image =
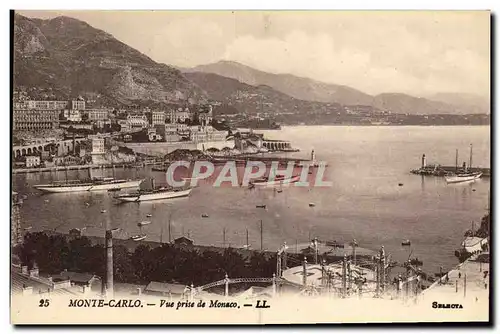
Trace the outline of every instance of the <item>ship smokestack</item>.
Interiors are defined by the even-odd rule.
[[[315,162],[316,160],[315,152],[313,149],[311,152],[311,161]]]
[[[422,157],[421,167],[424,168],[426,167],[426,156],[427,155],[423,154]]]

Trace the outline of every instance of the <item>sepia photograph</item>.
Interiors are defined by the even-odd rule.
[[[487,10],[408,11],[260,10],[11,10],[10,173],[10,320],[12,324],[223,324],[470,323],[487,326],[491,321],[490,223],[491,194],[491,12]]]

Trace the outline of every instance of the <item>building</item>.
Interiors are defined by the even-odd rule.
[[[174,240],[174,244],[177,246],[192,246],[194,245],[194,241],[191,239],[183,236],[175,239]]]
[[[151,126],[153,126],[153,127],[158,124],[165,124],[165,121],[166,117],[165,112],[161,111],[154,111],[152,112],[151,113]]]
[[[47,110],[63,110],[67,108],[68,106],[68,101],[45,101],[29,100],[25,102],[28,109]]]
[[[71,109],[74,110],[84,110],[85,108],[85,101],[80,99],[76,99],[78,100],[72,100],[71,103]]]
[[[64,109],[63,115],[66,120],[72,122],[81,122],[82,120],[82,116],[80,110],[76,110],[70,109],[71,110],[66,109],[65,111]]]
[[[170,283],[157,282],[151,281],[146,287],[142,293],[149,295],[162,296],[172,298],[183,298],[187,292],[187,287],[186,285]]]
[[[192,116],[188,108],[182,109],[183,108],[179,108],[176,110],[171,110],[169,113],[169,122],[172,123],[183,123],[192,118]]]
[[[162,136],[163,140],[167,142],[175,142],[179,141],[181,137],[180,137],[178,133],[177,124],[163,123],[165,124],[159,124],[155,125],[156,132],[157,134]]]
[[[95,281],[97,281],[97,276],[94,275],[89,273],[81,273],[64,270],[63,272],[62,272],[58,275],[53,276],[53,279],[68,280],[74,285],[83,286],[90,288]]]
[[[101,109],[92,109],[86,110],[86,112],[88,116],[88,121],[95,122],[100,121],[104,121],[109,119],[109,110],[104,108],[99,108]]]
[[[27,168],[36,167],[40,166],[40,157],[38,156],[26,156],[26,166]]]
[[[117,124],[120,125],[120,132],[130,132],[132,129],[128,120],[119,120],[118,119]]]
[[[147,119],[147,116],[143,114],[130,114],[127,116],[127,120],[129,124],[131,130],[140,130],[144,129],[148,127],[149,123]]]
[[[219,131],[215,129],[211,126],[190,126],[189,139],[192,141],[197,142],[218,141],[222,141],[226,140],[227,132],[225,131]]]
[[[89,137],[89,141],[90,153],[93,154],[104,154],[105,152],[105,139],[101,137]]]
[[[44,109],[46,110],[21,109],[13,109],[13,131],[21,131],[25,130],[29,131],[36,130],[55,129],[59,127],[59,110]]]
[[[36,296],[38,298],[48,298],[52,296],[62,296],[75,297],[80,296],[83,291],[80,287],[72,287],[70,280],[61,280],[53,279],[50,277],[43,277],[39,275],[39,270],[35,268],[30,269],[26,266],[11,265],[11,294],[14,295]]]
[[[206,126],[210,125],[213,119],[213,109],[211,105],[207,105],[200,109],[200,110],[198,113],[198,120],[201,126]]]

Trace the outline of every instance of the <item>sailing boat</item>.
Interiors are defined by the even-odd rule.
[[[147,235],[142,233],[142,226],[145,225],[149,224],[151,222],[139,222],[138,225],[140,229],[140,234],[130,237],[131,240],[136,241],[141,241],[145,239],[146,239]]]
[[[464,168],[464,171],[459,173],[458,172],[454,174],[445,176],[445,179],[447,183],[458,183],[462,182],[473,181],[480,178],[482,176],[482,172],[472,172],[472,143],[470,146],[470,155],[469,168]],[[458,166],[455,167],[458,168]]]

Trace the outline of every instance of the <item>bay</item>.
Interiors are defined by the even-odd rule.
[[[87,235],[104,235],[105,219],[110,219],[112,226],[121,228],[117,238],[127,238],[139,232],[138,222],[148,220],[153,222],[142,229],[151,241],[168,241],[168,223],[170,219],[172,239],[184,235],[194,239],[196,244],[223,246],[223,229],[226,229],[226,245],[240,247],[246,243],[246,229],[253,249],[260,249],[260,220],[263,221],[263,249],[277,250],[284,241],[293,248],[295,243],[306,243],[310,237],[348,242],[355,237],[361,247],[377,250],[383,245],[396,261],[405,261],[411,249],[401,246],[401,240],[410,239],[412,256],[422,260],[426,271],[435,272],[442,266],[446,271],[458,263],[453,251],[460,246],[464,233],[474,220],[477,227],[482,216],[486,213],[490,182],[487,177],[472,183],[447,185],[444,178],[413,176],[409,171],[420,166],[422,153],[426,154],[428,163],[455,165],[455,149],[459,149],[459,161],[469,161],[469,144],[473,144],[473,166],[490,167],[490,126],[463,126],[440,127],[398,126],[369,127],[355,126],[299,126],[261,132],[268,138],[289,140],[302,151],[287,155],[308,158],[311,150],[315,150],[317,159],[328,163],[324,178],[332,183],[332,187],[310,188],[291,187],[278,194],[269,189],[217,188],[204,184],[194,190],[188,198],[169,201],[117,204],[110,193],[39,194],[32,185],[65,178],[65,172],[35,174],[13,175],[13,189],[28,196],[20,210],[23,226],[32,226],[32,231],[51,229],[67,233],[71,228],[88,226],[83,233]],[[165,182],[165,174],[146,169],[117,169],[113,172],[119,178],[154,177],[159,184]],[[69,171],[68,178],[88,177],[88,171]],[[112,170],[101,170],[101,175],[112,176]],[[266,203],[266,209],[255,208]]]

